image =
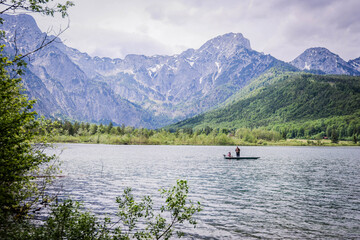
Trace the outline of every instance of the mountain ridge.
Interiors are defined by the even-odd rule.
[[[327,49],[323,47],[315,47],[307,49],[290,63],[301,70],[318,70],[326,74],[340,74],[356,76],[356,75],[360,75],[360,72],[350,63],[356,60],[351,60],[347,62],[337,55],[333,53]]]
[[[111,121],[117,125],[124,124],[139,127],[157,128],[195,115],[216,108],[253,80],[273,67],[283,67],[298,71],[290,64],[277,59],[268,54],[263,54],[251,49],[250,41],[240,33],[228,33],[209,40],[198,49],[189,49],[179,54],[172,56],[164,56],[160,55],[148,56],[131,54],[122,59],[92,57],[73,48],[67,47],[61,40],[57,40],[49,46],[34,54],[29,62],[29,73],[24,76],[24,81],[41,81],[41,90],[31,88],[32,84],[27,83],[29,93],[33,98],[37,98],[42,105],[37,105],[36,110],[41,114],[52,117],[63,116],[82,121],[103,122]],[[16,44],[25,52],[38,44],[47,35],[40,31],[32,17],[27,15],[5,16],[4,26],[9,40],[14,36],[10,32],[17,30],[17,34],[22,34],[23,42]],[[355,58],[349,65],[357,75],[357,62]],[[9,41],[8,52],[15,52],[14,47]],[[51,107],[44,107],[45,102],[49,102]]]
[[[312,121],[336,117],[349,116],[360,113],[360,76],[317,75],[306,73],[277,73],[271,72],[267,78],[262,76],[255,80],[257,86],[244,96],[220,108],[190,118],[169,126],[166,128],[171,129],[191,128],[194,129],[205,129],[205,127],[234,129],[239,128],[256,128],[261,127],[270,128],[276,125],[292,124],[301,122]],[[339,124],[347,126],[350,122],[344,123]],[[240,91],[247,91],[245,88]]]

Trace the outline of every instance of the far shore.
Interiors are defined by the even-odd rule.
[[[274,141],[256,140],[253,142],[247,142],[242,139],[238,139],[230,137],[223,142],[216,142],[215,140],[212,142],[207,140],[191,139],[161,139],[161,141],[152,139],[136,138],[136,137],[124,139],[120,137],[117,138],[113,136],[104,134],[106,135],[94,136],[87,136],[89,137],[81,136],[68,136],[60,135],[54,136],[47,140],[52,143],[70,143],[93,144],[125,145],[183,145],[206,146],[231,146],[235,145],[244,146],[330,146],[334,147],[339,146],[346,146],[353,147],[360,146],[360,143],[355,143],[352,141],[347,141],[341,140],[337,143],[333,143],[330,139],[313,140],[313,139],[308,140],[306,139],[290,139]]]

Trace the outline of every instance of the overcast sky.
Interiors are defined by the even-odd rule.
[[[123,58],[128,54],[160,55],[164,54],[171,55],[177,54],[189,48],[197,49],[209,39],[230,32],[241,33],[250,40],[251,45],[254,50],[268,54],[285,61],[291,61],[309,47],[325,47],[337,54],[345,60],[353,59],[360,56],[360,0],[101,0],[73,0],[76,6],[70,8],[70,27],[61,37],[67,46],[76,48],[93,56],[117,58]],[[59,18],[41,17],[34,15],[41,29],[45,31],[52,26],[54,30],[67,25],[65,21],[60,22]]]

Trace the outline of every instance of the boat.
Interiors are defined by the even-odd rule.
[[[224,159],[230,159],[239,160],[254,159],[258,159],[261,157],[239,157],[233,156],[229,157],[225,155],[224,154]]]

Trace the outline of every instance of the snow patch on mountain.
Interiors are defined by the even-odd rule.
[[[220,74],[222,70],[221,66],[220,68],[220,63],[219,62],[215,62],[215,64],[217,67],[217,73]]]
[[[311,70],[320,71],[326,74],[337,74],[356,75],[360,75],[360,72],[355,68],[350,63],[345,61],[336,54],[332,53],[332,52],[325,48],[319,47],[314,48],[310,48],[306,50],[300,55],[289,63],[302,70]]]

